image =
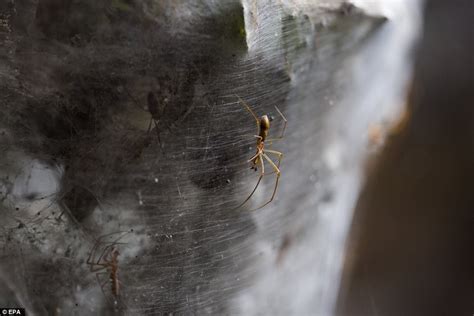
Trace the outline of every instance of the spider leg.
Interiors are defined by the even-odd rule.
[[[116,241],[118,241],[126,235],[130,233],[131,232],[125,231],[117,231],[119,232],[114,232],[106,234],[101,236],[97,239],[95,240],[97,241],[96,244],[113,244],[118,242]],[[118,235],[116,234],[120,234],[120,236],[114,240],[110,242],[104,241],[105,238],[109,236]]]
[[[110,299],[106,294],[104,288],[108,280],[107,278],[101,285],[101,283],[99,277],[99,275],[109,274],[106,272],[102,272],[104,273],[96,273],[96,275],[97,281],[99,285],[104,296],[109,303],[113,305],[113,303]]]
[[[109,275],[109,273],[107,272],[98,272],[97,274],[96,272],[96,277],[97,281],[101,288],[103,288],[108,281],[108,278],[104,281],[102,283],[99,277],[99,275]]]
[[[280,110],[275,105],[275,108],[279,114],[282,118],[284,122],[283,128],[281,133],[280,136],[279,136],[275,138],[267,139],[267,142],[270,142],[280,140],[284,138],[285,131],[286,131],[287,124],[287,120]]]
[[[122,239],[125,236],[131,232],[127,231],[117,231],[119,232],[108,233],[110,234],[103,235],[98,239],[96,244],[108,244],[108,246],[111,246],[119,244],[126,244],[117,242]],[[111,241],[103,241],[106,237],[114,235],[116,235],[119,234],[119,237]]]
[[[107,249],[110,248],[109,246],[105,247],[103,252],[102,253],[99,257],[97,261],[95,259],[95,254],[98,248],[99,242],[97,242],[94,246],[88,259],[86,262],[90,267],[90,271],[93,272],[99,271],[109,266],[105,263],[101,263],[101,259],[102,260]],[[91,255],[94,254],[94,256]]]
[[[257,149],[257,153],[248,160],[247,161],[247,162],[251,162],[252,161],[261,153],[261,149]],[[254,137],[259,138],[261,141],[262,139],[262,137],[257,135],[254,135]]]
[[[286,130],[287,124],[287,120],[286,118],[278,108],[276,105],[275,108],[282,118],[284,122],[284,125],[281,133],[279,137],[278,138],[278,139],[282,139],[284,136]]]
[[[103,238],[118,233],[113,233],[102,236],[99,239],[94,246],[92,251],[86,263],[90,265],[91,267],[91,272],[98,271],[108,266],[108,260],[103,258],[106,257],[110,254],[112,247],[119,244],[126,244],[117,242],[125,236],[126,235],[130,233],[128,232],[122,232],[120,236],[111,242],[106,246],[104,248],[100,256],[95,261],[95,252],[97,251],[98,247],[102,242],[101,241]],[[94,256],[91,255],[94,254]],[[96,267],[99,266],[99,268]]]
[[[104,247],[102,252],[100,256],[98,258],[96,264],[100,264],[100,263],[104,257],[104,256],[107,257],[107,256],[111,251],[112,246],[113,248],[113,244],[109,244],[111,245],[108,245]]]
[[[129,231],[118,231],[120,232],[116,232],[106,235],[105,236],[117,234],[120,234],[120,236],[111,242],[112,245],[121,244],[126,244],[124,243],[118,243],[118,241],[122,239],[122,238],[130,233]]]
[[[263,153],[259,152],[258,156],[260,157],[259,161],[261,166],[261,170],[260,175],[255,187],[254,188],[249,196],[237,207],[234,209],[237,209],[241,207],[252,197],[259,185],[262,179],[265,174],[263,161],[262,156]]]
[[[99,242],[96,242],[91,250],[91,251],[87,260],[86,263],[90,265],[93,265],[95,260],[95,254],[98,248],[99,244]]]
[[[247,161],[247,162],[251,162],[256,159],[260,154],[261,156],[261,151],[259,150],[260,151],[256,151],[258,152]]]
[[[257,129],[259,129],[260,123],[260,122],[257,116],[250,107],[241,97],[236,94],[235,95],[239,100],[246,108],[250,114],[254,117],[255,121],[256,121]]]
[[[108,262],[107,257],[112,251],[114,246],[120,244],[126,244],[124,243],[119,243],[116,241],[113,242],[109,244],[110,245],[105,246],[101,255],[98,259],[96,263],[93,264],[102,264],[99,262],[103,261],[104,262]],[[120,237],[121,238],[124,236]],[[105,260],[104,258],[105,256]]]
[[[260,138],[262,137],[254,134],[244,134],[240,136],[247,138],[250,137]]]
[[[272,202],[276,193],[278,186],[280,175],[280,171],[279,169],[271,159],[264,153],[262,153],[262,156],[270,163],[274,170],[276,174],[276,180],[274,190],[271,197],[269,201],[268,201],[257,209],[251,210],[254,211],[260,209]]]
[[[102,253],[97,260],[96,264],[100,264],[100,262],[104,256],[107,257],[107,256],[110,252],[112,247],[116,245],[120,245],[125,244],[117,242],[130,232],[122,232],[122,234],[108,245],[104,247]],[[97,243],[99,244],[101,243],[100,240],[104,237],[115,234],[117,233],[113,233],[101,237]]]
[[[271,150],[265,150],[266,153],[269,153],[274,154],[278,156],[278,161],[276,165],[277,165],[278,170],[279,170],[280,164],[283,157],[283,153],[277,151]],[[274,169],[275,170],[268,174],[268,175],[276,173],[276,170]]]
[[[90,271],[92,272],[96,272],[104,270],[108,268],[109,264],[107,263],[101,263],[95,264],[97,263],[91,263],[90,266]]]
[[[159,119],[158,122],[152,117],[151,117],[147,131],[147,135],[148,134],[151,132],[152,128],[152,124],[154,125],[157,135],[158,143],[160,147],[160,149],[162,149],[162,145],[160,137],[160,134],[158,129],[158,125]]]

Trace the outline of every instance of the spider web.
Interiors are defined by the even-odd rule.
[[[135,315],[156,314],[329,314],[333,309],[338,288],[346,234],[357,195],[364,158],[368,151],[366,132],[369,122],[395,117],[410,70],[406,55],[417,31],[416,7],[404,20],[397,15],[389,23],[383,17],[338,1],[256,1],[101,1],[63,1],[43,0],[2,3],[2,92],[1,145],[5,154],[1,160],[1,256],[0,277],[6,285],[1,291],[0,305],[25,306],[30,313],[61,313],[82,315],[120,313]],[[276,104],[288,120],[287,136],[269,147],[283,153],[281,182],[275,200],[259,212],[247,212],[268,200],[274,187],[274,177],[265,177],[252,199],[239,210],[234,208],[249,195],[258,177],[246,161],[255,153],[255,122],[235,96],[243,98],[257,114],[275,116],[269,135],[278,136],[283,124],[274,108]],[[119,274],[122,285],[120,295],[125,307],[117,310],[104,295],[85,262],[97,238],[112,232],[128,232],[120,246]],[[149,93],[156,97],[150,131]],[[388,6],[397,14],[406,5]],[[382,63],[387,69],[377,70]]]

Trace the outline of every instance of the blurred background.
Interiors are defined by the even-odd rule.
[[[474,239],[473,196],[470,185],[474,170],[473,158],[474,123],[472,87],[474,71],[471,50],[473,46],[473,35],[471,27],[474,10],[473,3],[468,1],[447,2],[434,0],[426,2],[422,37],[415,55],[414,76],[407,102],[409,117],[397,135],[390,138],[369,169],[365,185],[358,200],[351,231],[346,263],[346,269],[337,314],[344,315],[470,315],[474,309],[474,258],[472,250]]]
[[[385,1],[228,0],[224,1],[118,0],[95,1],[53,0],[5,0],[0,3],[0,259],[0,307],[24,307],[29,315],[470,315],[474,313],[473,202],[470,183],[474,172],[474,139],[472,31],[473,3],[469,0]],[[269,200],[277,183],[270,164],[264,164],[267,173],[248,202],[236,209],[251,193],[261,173],[251,170],[247,160],[255,154],[255,121],[239,100],[240,96],[258,116],[271,116],[270,137],[278,136],[284,125],[275,105],[288,119],[285,137],[266,146],[283,154],[276,198],[262,209],[251,211]]]

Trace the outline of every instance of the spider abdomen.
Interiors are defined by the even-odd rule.
[[[259,130],[260,130],[259,135],[261,137],[260,141],[263,142],[264,142],[268,135],[268,132],[270,128],[270,121],[268,116],[267,115],[263,115],[260,119]]]

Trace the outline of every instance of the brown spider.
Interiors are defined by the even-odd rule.
[[[120,292],[120,282],[118,276],[118,257],[120,254],[117,245],[125,243],[119,243],[118,241],[125,236],[129,232],[125,232],[112,242],[102,242],[103,238],[112,234],[105,235],[99,238],[91,250],[91,252],[86,262],[90,267],[90,271],[96,273],[97,282],[98,282],[105,297],[108,298],[105,294],[104,287],[107,282],[111,282],[111,291],[116,301],[117,300]],[[101,244],[106,244],[102,251],[101,255],[96,259],[97,252]],[[108,278],[102,281],[100,276],[108,276]]]
[[[257,189],[265,173],[264,160],[266,160],[274,170],[269,174],[276,173],[276,177],[275,186],[270,200],[259,207],[252,210],[257,210],[262,208],[273,201],[277,190],[280,176],[280,169],[279,169],[283,153],[273,150],[265,149],[265,141],[272,142],[278,140],[283,139],[285,130],[286,130],[287,120],[278,108],[275,105],[275,108],[284,121],[284,126],[281,134],[279,137],[272,139],[267,139],[270,127],[271,118],[265,114],[259,118],[257,116],[252,110],[248,104],[237,95],[236,96],[254,118],[257,125],[258,135],[253,135],[257,138],[256,147],[256,154],[247,161],[252,163],[251,169],[257,171],[260,165],[260,175],[255,187],[250,194],[236,209],[242,207],[253,195]],[[277,155],[278,157],[278,161],[276,165],[266,153]]]

